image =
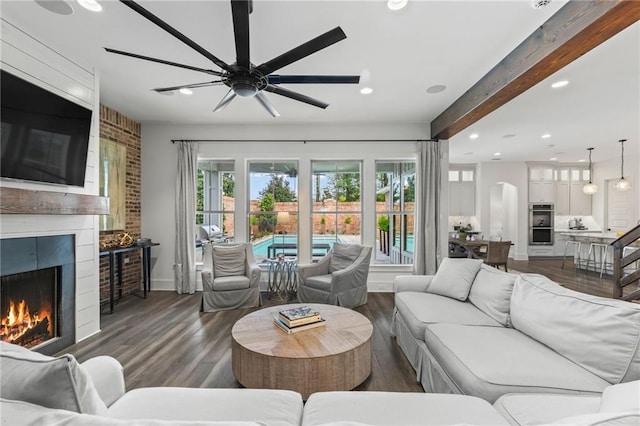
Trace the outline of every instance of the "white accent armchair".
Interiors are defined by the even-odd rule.
[[[303,303],[323,303],[352,308],[365,304],[367,300],[367,281],[372,247],[366,246],[341,244],[335,243],[329,253],[317,263],[298,265],[299,280],[298,291],[298,300]]]
[[[201,312],[211,312],[250,307],[257,307],[261,305],[260,290],[260,283],[261,271],[254,258],[251,244],[245,243],[231,244],[206,245],[204,254],[202,274],[203,291],[201,306]]]

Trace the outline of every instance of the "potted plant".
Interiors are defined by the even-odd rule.
[[[323,235],[327,234],[326,233],[326,216],[324,215],[322,215],[320,219],[320,233]]]
[[[350,223],[351,225],[352,220],[351,216],[346,216],[344,220],[345,228],[344,226],[343,234],[347,234],[347,230],[348,230]]]
[[[259,230],[259,218],[256,216],[250,216],[250,232],[254,239],[257,235]]]

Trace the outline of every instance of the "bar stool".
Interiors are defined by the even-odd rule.
[[[574,268],[578,268],[582,261],[581,256],[581,242],[569,240],[570,241],[566,241],[563,257],[561,269],[564,269],[565,261],[568,249],[570,245],[574,245]]]
[[[612,262],[607,262],[607,257],[608,253],[612,247],[608,244],[600,243],[590,243],[589,250],[587,255],[586,264],[586,269],[589,270],[589,266],[593,263],[594,270],[592,271],[597,272],[598,267],[600,270],[600,278],[602,278],[604,272],[607,266],[608,265],[612,266]],[[597,257],[596,254],[596,249],[599,252]],[[598,257],[600,261],[598,263]]]

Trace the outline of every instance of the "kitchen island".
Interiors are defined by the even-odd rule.
[[[619,237],[616,232],[601,232],[567,231],[559,234],[570,241],[580,242],[580,250],[576,258],[576,267],[579,269],[591,270],[597,272],[601,271],[603,252],[604,250],[605,265],[604,274],[612,274],[612,266],[613,248],[609,245]],[[606,250],[596,247],[594,249],[594,253],[589,254],[589,248],[592,243],[597,244],[606,244]],[[631,245],[635,247],[640,247],[640,241],[637,241]],[[574,252],[571,250],[567,252],[567,256],[573,256]]]

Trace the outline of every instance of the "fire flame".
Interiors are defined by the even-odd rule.
[[[1,340],[8,342],[12,342],[40,323],[45,318],[50,317],[50,312],[45,309],[41,309],[39,313],[31,315],[28,307],[24,299],[15,305],[14,300],[10,300],[8,311],[6,317],[2,318],[0,334]],[[51,334],[52,325],[50,321],[47,331]]]

